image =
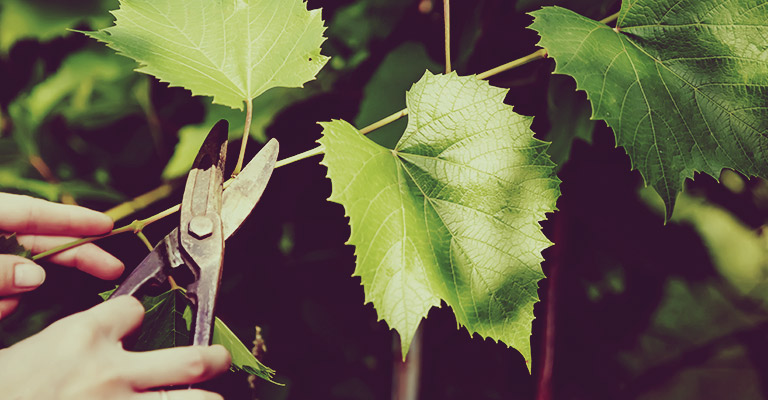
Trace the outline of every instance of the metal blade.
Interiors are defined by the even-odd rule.
[[[178,263],[178,261],[172,259],[176,257],[178,245],[174,236],[168,235],[156,246],[128,276],[124,281],[109,297],[113,298],[124,295],[133,295],[143,286],[149,282],[153,281],[158,284],[162,284],[167,280],[168,272],[168,267],[172,267],[174,263]]]
[[[200,148],[187,179],[181,207],[181,226],[185,228],[190,219],[195,216],[206,215],[212,213],[220,214],[223,173],[225,163],[228,133],[228,121],[220,120],[211,130]]]
[[[224,252],[224,240],[221,216],[223,184],[223,172],[225,163],[228,133],[228,124],[226,120],[221,120],[211,129],[199,152],[188,176],[180,212],[179,239],[181,257],[194,276],[194,281],[187,286],[187,295],[197,309],[194,326],[193,345],[209,345],[212,332],[212,327],[217,291],[220,283]]]
[[[227,188],[223,195],[223,208],[222,213],[223,231],[225,239],[234,234],[251,212],[260,199],[273,172],[279,151],[279,145],[276,139],[271,139],[253,158]]]

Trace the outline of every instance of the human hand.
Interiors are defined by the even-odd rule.
[[[19,242],[34,254],[40,253],[77,239],[78,237],[105,234],[113,228],[113,221],[104,214],[81,207],[54,203],[25,196],[0,193],[0,234],[16,232]],[[18,305],[20,294],[38,288],[45,278],[45,271],[38,265],[31,261],[21,257],[9,255],[0,255],[0,319],[12,312]],[[51,262],[66,266],[75,267],[87,273],[103,279],[116,279],[122,274],[124,267],[122,262],[93,244],[86,244],[54,255],[49,258]]]
[[[197,389],[168,390],[167,398],[149,390],[161,387],[192,384],[209,379],[227,370],[230,364],[230,354],[220,345],[207,347],[199,346],[179,347],[143,352],[130,352],[123,349],[121,340],[142,323],[144,307],[132,296],[121,296],[98,305],[88,310],[59,320],[41,332],[6,349],[0,350],[0,390],[4,398],[19,400],[47,399],[52,400],[152,400],[221,400],[221,395]]]

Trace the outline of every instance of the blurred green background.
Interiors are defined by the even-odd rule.
[[[556,245],[545,252],[544,270],[552,279],[542,281],[532,339],[534,362],[531,377],[520,354],[504,345],[469,337],[446,308],[432,310],[425,324],[419,399],[535,399],[546,319],[554,322],[552,391],[554,399],[768,399],[768,237],[768,183],[724,170],[719,182],[704,175],[687,184],[670,223],[663,224],[659,196],[646,188],[603,122],[589,121],[589,104],[570,78],[550,75],[554,63],[545,59],[491,78],[491,84],[511,89],[507,101],[518,113],[535,116],[533,128],[539,138],[552,141],[551,153],[563,182],[559,210],[543,226]],[[0,189],[105,210],[170,181],[176,188],[170,196],[130,218],[144,218],[180,201],[178,178],[184,175],[203,137],[215,120],[228,118],[233,128],[231,139],[238,142],[244,115],[132,71],[136,63],[67,28],[89,30],[110,26],[117,0],[0,0]],[[390,399],[397,339],[364,300],[358,278],[351,277],[354,266],[353,248],[344,245],[349,233],[341,206],[326,201],[331,187],[316,157],[277,170],[260,206],[228,245],[218,313],[247,345],[253,340],[255,326],[260,326],[268,349],[264,363],[276,369],[284,388],[262,383],[250,390],[245,375],[231,373],[208,384],[231,399]],[[404,92],[427,70],[442,72],[443,48],[442,1],[432,0],[308,0],[309,8],[323,8],[328,38],[322,51],[333,59],[305,89],[273,89],[256,100],[249,158],[266,138],[278,138],[283,158],[314,147],[321,131],[316,122],[340,117],[362,127],[405,107]],[[538,36],[525,28],[532,21],[526,12],[555,3],[598,19],[618,11],[618,2],[599,0],[482,0],[452,2],[453,60],[459,74],[476,74],[534,51]],[[0,323],[0,347],[8,346],[44,328],[50,322],[99,302],[98,294],[114,285],[50,264],[44,287],[26,296],[18,312]],[[139,240],[125,234],[100,243],[132,267],[147,253]],[[407,122],[403,119],[369,135],[384,145],[393,145]],[[157,241],[174,226],[172,217],[146,228],[150,240]]]

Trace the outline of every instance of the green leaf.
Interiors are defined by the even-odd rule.
[[[243,101],[249,101],[272,87],[302,87],[307,81],[312,80],[329,58],[320,54],[324,28],[320,10],[308,10],[301,0],[233,0],[212,2],[204,0],[122,0],[120,9],[113,12],[116,19],[114,26],[95,32],[82,32],[89,36],[106,43],[121,54],[134,59],[140,64],[138,71],[155,76],[162,81],[189,89],[193,95],[213,96],[213,102],[242,110]]]
[[[156,296],[146,295],[142,297],[141,301],[145,309],[145,316],[136,342],[132,350],[143,351],[180,346],[186,346],[191,344],[191,329],[193,313],[189,302],[181,289],[172,289]],[[237,337],[219,318],[215,318],[212,340],[212,344],[220,344],[228,350],[232,357],[231,369],[240,370],[276,384],[282,385],[272,380],[276,371],[261,363],[245,346]],[[106,301],[116,288],[99,294]]]
[[[232,368],[243,371],[251,375],[255,375],[265,380],[282,386],[282,384],[272,381],[275,371],[261,363],[253,354],[219,318],[215,318],[214,329],[212,340],[212,344],[220,344],[227,348],[231,355]]]
[[[750,176],[768,177],[768,137],[768,113],[765,100],[768,95],[768,40],[768,8],[764,1],[746,0],[667,1],[638,0],[623,2],[616,30],[562,8],[548,7],[532,13],[535,18],[532,28],[541,35],[541,44],[557,62],[556,72],[574,77],[578,88],[586,91],[592,104],[593,118],[605,120],[614,130],[617,144],[625,148],[635,168],[641,172],[647,184],[653,186],[665,202],[667,219],[671,215],[676,197],[685,179],[693,177],[694,172],[705,172],[717,178],[722,168],[730,167]]]
[[[13,233],[9,236],[0,235],[0,254],[6,254],[15,255],[27,258],[31,258],[31,251],[27,249],[18,242],[15,233]]]
[[[181,346],[187,346],[191,344],[190,336],[191,314],[188,310],[188,303],[181,290],[170,290],[157,296],[143,296],[141,301],[145,309],[145,316],[136,343],[131,350],[142,351]]]
[[[559,181],[553,174],[553,165],[546,153],[548,144],[535,139],[530,128],[531,118],[518,115],[502,102],[508,90],[491,87],[487,82],[455,75],[433,75],[427,72],[406,95],[409,112],[408,127],[393,151],[367,139],[345,121],[326,122],[320,142],[325,148],[324,164],[332,181],[331,201],[341,203],[350,219],[351,235],[348,243],[355,246],[357,265],[354,276],[361,276],[367,302],[373,302],[380,318],[399,332],[404,355],[420,322],[442,300],[452,307],[458,322],[472,332],[498,340],[516,348],[529,361],[533,305],[538,301],[537,282],[544,276],[540,267],[541,251],[551,244],[541,232],[539,222],[554,209],[559,192]]]

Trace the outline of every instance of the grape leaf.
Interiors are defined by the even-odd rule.
[[[186,346],[191,344],[191,328],[193,313],[188,301],[181,289],[172,289],[156,296],[148,295],[142,296],[141,301],[145,309],[145,316],[136,342],[130,350],[144,351],[179,346]],[[283,385],[273,381],[275,371],[261,363],[245,346],[237,337],[219,318],[215,318],[212,339],[212,344],[222,344],[230,353],[232,358],[230,367],[235,370],[240,370],[279,385]],[[107,300],[115,289],[98,294],[102,299]]]
[[[16,233],[13,233],[9,236],[0,235],[0,254],[6,254],[15,255],[27,258],[31,258],[31,251],[27,249],[17,241]]]
[[[534,139],[530,128],[531,118],[518,115],[502,102],[508,90],[491,87],[487,82],[455,75],[433,75],[428,72],[408,92],[406,98],[410,113],[406,132],[392,151],[366,138],[346,121],[325,122],[321,143],[325,151],[323,162],[333,183],[330,200],[343,205],[350,219],[351,235],[348,243],[354,245],[357,265],[354,275],[362,278],[366,302],[373,302],[380,319],[399,332],[404,356],[420,321],[442,300],[452,307],[458,322],[473,333],[499,340],[515,348],[530,360],[530,337],[534,303],[538,301],[537,282],[544,276],[540,267],[542,250],[551,244],[541,232],[539,222],[554,209],[559,192],[559,181],[553,174],[553,164],[546,153],[547,143]]]
[[[705,172],[717,178],[724,167],[736,169],[746,175],[768,177],[767,147],[768,115],[766,100],[768,93],[768,22],[768,2],[752,0],[660,1],[654,0],[624,0],[615,30],[568,10],[549,6],[531,14],[536,18],[531,26],[541,37],[540,43],[556,61],[556,72],[574,77],[578,88],[586,91],[592,105],[593,118],[605,120],[614,130],[617,144],[625,148],[635,169],[640,171],[648,185],[653,186],[665,202],[667,219],[671,215],[676,197],[685,179],[693,177],[694,172]]]
[[[193,95],[213,96],[213,102],[242,110],[243,102],[251,100],[272,87],[301,87],[315,76],[329,58],[320,54],[324,28],[319,9],[309,11],[301,0],[232,0],[211,2],[206,0],[121,0],[119,9],[114,11],[115,25],[99,31],[82,33],[105,43],[120,53],[136,60],[140,65],[138,71],[155,76],[162,81],[189,89]]]

